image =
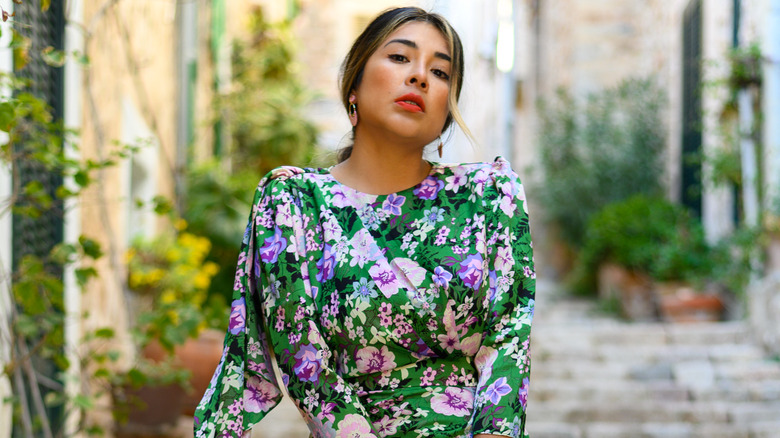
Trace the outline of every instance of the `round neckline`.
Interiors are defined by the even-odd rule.
[[[325,168],[321,168],[325,173],[326,176],[336,185],[344,189],[347,189],[361,196],[378,198],[401,194],[416,189],[427,179],[434,175],[439,168],[441,163],[424,160],[432,166],[425,177],[415,184],[410,187],[393,192],[384,194],[375,194],[361,191],[343,183],[334,177],[331,171],[338,164]]]

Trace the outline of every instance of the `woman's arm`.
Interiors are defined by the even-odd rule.
[[[315,307],[307,275],[306,252],[297,236],[302,236],[301,213],[293,202],[285,181],[291,174],[283,170],[273,172],[259,184],[240,254],[234,290],[233,303],[223,359],[196,413],[195,426],[196,438],[213,436],[238,437],[259,422],[278,402],[282,396],[271,367],[270,352],[274,353],[285,385],[312,430],[326,436],[342,428],[362,431],[367,438],[375,436],[365,410],[351,388],[334,370],[331,352],[325,343],[315,319]]]
[[[499,159],[494,163],[493,174],[495,185],[485,195],[489,202],[487,216],[489,243],[491,250],[489,262],[490,277],[495,279],[489,292],[490,310],[482,344],[475,357],[479,380],[476,391],[472,429],[475,435],[525,437],[526,407],[530,374],[530,332],[534,306],[535,278],[531,238],[525,197],[522,184],[505,160]]]

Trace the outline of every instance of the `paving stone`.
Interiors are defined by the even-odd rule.
[[[754,381],[758,379],[771,379],[773,380],[780,379],[780,364],[773,361],[761,361],[757,362],[751,362],[721,363],[714,365],[719,379],[727,379],[749,381]]]
[[[710,361],[687,361],[678,363],[673,365],[673,375],[676,382],[680,384],[695,390],[699,390],[709,388],[713,386],[715,381],[715,369]]]
[[[780,422],[780,403],[768,403],[752,402],[750,403],[737,403],[732,405],[729,415],[732,422],[736,424],[752,424],[764,422]],[[780,429],[777,431],[780,433]]]
[[[659,381],[657,380],[666,381],[671,381],[673,378],[673,366],[669,363],[659,363],[655,364],[651,363],[652,364],[644,364],[633,367],[629,372],[629,376],[634,380],[646,382]]]
[[[719,424],[717,425],[699,424],[695,426],[692,434],[692,438],[751,438],[749,427]]]
[[[712,360],[716,362],[737,361],[761,361],[765,356],[764,351],[756,345],[744,344],[728,344],[710,347],[709,355]]]
[[[777,421],[759,422],[750,425],[750,438],[780,438],[780,420],[775,420]]]
[[[758,382],[750,382],[746,384],[749,392],[751,401],[769,401],[780,402],[780,380],[768,380],[764,379]]]
[[[556,422],[552,423],[536,422],[532,424],[528,424],[527,428],[530,436],[534,438],[582,438],[582,433],[579,427]]]
[[[670,343],[679,344],[710,345],[746,343],[750,341],[750,335],[748,325],[740,320],[733,322],[709,323],[685,324],[670,324],[666,325]]]

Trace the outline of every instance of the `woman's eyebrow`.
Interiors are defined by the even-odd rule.
[[[418,49],[418,45],[413,41],[405,39],[394,39],[387,42],[384,47],[385,47],[393,43],[399,43],[407,46],[414,49]],[[439,52],[435,52],[434,55],[435,57],[451,62],[451,57],[445,53]]]

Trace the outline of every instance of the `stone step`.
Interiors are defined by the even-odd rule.
[[[562,345],[555,343],[546,344],[538,342],[532,345],[532,351],[536,362],[569,362],[583,359],[607,361],[620,360],[625,360],[637,362],[660,361],[673,362],[687,360],[703,359],[715,362],[733,362],[758,361],[764,359],[765,353],[761,348],[755,345],[726,344],[713,346],[703,345],[682,346],[678,345],[645,345],[621,346],[609,345],[591,346],[578,344]]]
[[[671,401],[663,403],[638,399],[633,403],[585,403],[579,400],[561,402],[537,402],[529,405],[528,412],[529,421],[537,422],[556,422],[574,425],[597,423],[618,423],[639,424],[648,422],[667,423],[712,424],[749,424],[780,421],[780,402],[746,402],[742,403],[722,402],[713,403],[682,401]]]
[[[727,344],[740,344],[751,343],[750,332],[747,324],[741,321],[731,322],[684,324],[644,324],[608,323],[592,325],[588,324],[554,325],[537,324],[532,333],[533,342],[543,346],[557,346],[580,345],[584,347],[594,347],[602,345],[624,346],[671,345],[702,345],[711,346]]]
[[[689,388],[670,381],[643,382],[631,381],[581,381],[575,385],[569,380],[538,379],[537,381],[532,380],[529,396],[532,404],[536,402],[576,400],[586,403],[595,402],[622,402],[629,403],[640,400],[663,402],[678,401],[720,402],[724,401],[741,402],[780,402],[780,380],[764,380],[741,382],[728,381],[716,382],[710,387],[698,389]]]
[[[601,423],[592,423],[581,426],[575,426],[561,423],[535,422],[529,422],[527,428],[531,437],[536,438],[776,438],[780,437],[780,422],[767,422],[748,425],[718,425],[682,423],[658,423],[650,422],[639,424]]]
[[[692,395],[689,390],[671,382],[662,382],[654,385],[638,382],[627,382],[607,381],[603,382],[585,381],[573,385],[571,381],[551,380],[539,380],[535,382],[532,379],[529,395],[531,405],[540,402],[561,402],[576,400],[582,403],[632,403],[638,400],[661,402],[674,401],[689,401]]]

